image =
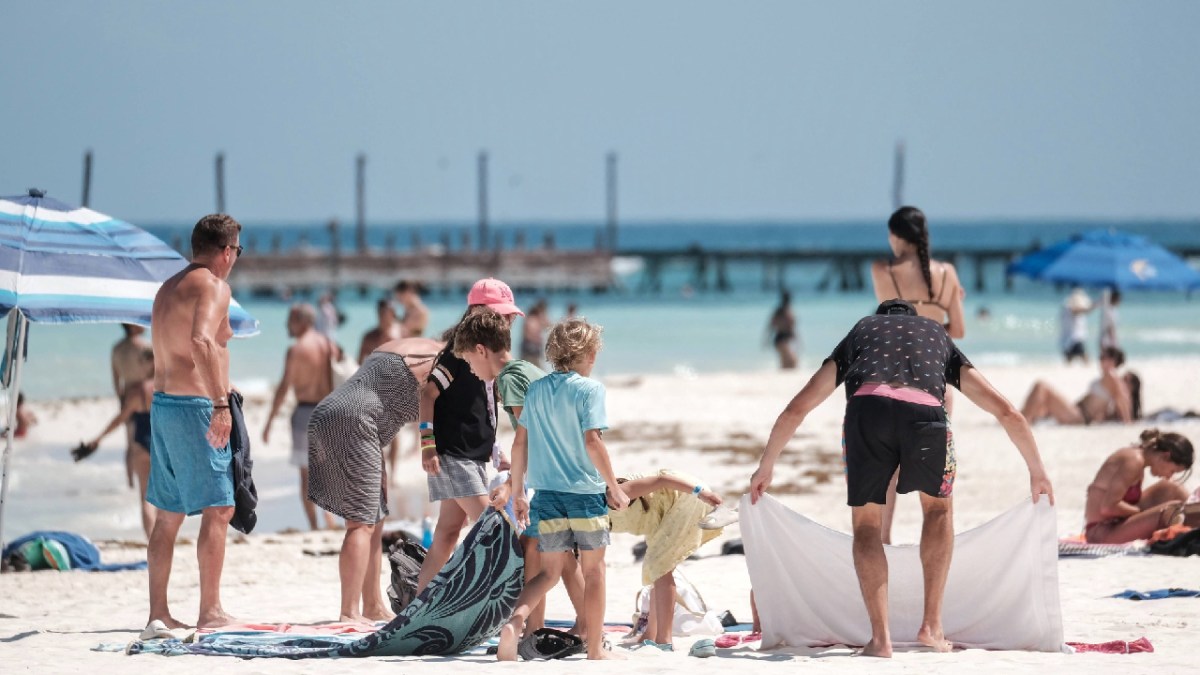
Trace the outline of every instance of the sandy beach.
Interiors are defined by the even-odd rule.
[[[690,638],[677,638],[675,655],[639,649],[617,664],[586,666],[598,673],[655,672],[721,668],[731,672],[766,672],[800,666],[857,672],[904,668],[926,672],[1001,671],[1038,666],[1060,672],[1106,671],[1179,672],[1193,668],[1200,599],[1135,602],[1107,597],[1122,590],[1197,586],[1196,560],[1150,556],[1062,560],[1058,566],[1066,640],[1088,642],[1149,638],[1154,654],[1122,655],[965,651],[948,654],[901,650],[892,665],[850,656],[852,649],[759,651],[747,646],[718,652],[718,658],[702,663],[685,656]],[[330,662],[293,662],[281,659],[135,656],[90,651],[97,644],[130,641],[146,621],[146,572],[50,572],[0,576],[0,659],[6,672],[116,671],[201,673],[220,668],[245,672],[337,672],[402,667],[408,672],[439,672],[490,661],[481,655],[456,658],[383,658]],[[774,418],[809,374],[652,375],[608,378],[609,446],[618,473],[677,467],[700,475],[729,500],[743,493]],[[15,448],[13,506],[5,526],[10,539],[34,529],[66,529],[92,535],[108,562],[144,559],[144,545],[103,539],[118,532],[126,542],[140,542],[135,509],[118,461],[79,466],[68,476],[61,461],[29,448],[68,448],[101,427],[116,405],[111,399],[90,399],[33,404],[41,423],[26,444]],[[304,624],[335,620],[338,588],[335,556],[306,555],[338,550],[340,533],[279,533],[265,530],[246,537],[231,535],[222,592],[226,609],[246,621]],[[960,469],[955,489],[955,526],[960,531],[983,523],[1028,496],[1024,465],[996,421],[957,394],[953,421]],[[839,389],[802,427],[779,463],[773,493],[802,514],[836,529],[847,531],[850,518],[840,466],[840,425],[845,396]],[[1081,530],[1085,489],[1106,454],[1136,439],[1141,426],[1062,427],[1041,423],[1034,430],[1056,490],[1059,536]],[[742,556],[720,556],[721,542],[739,536],[736,525],[681,567],[713,610],[729,610],[740,620],[749,621],[749,580]],[[1200,358],[1175,358],[1134,363],[1144,382],[1145,410],[1195,406],[1193,373],[1200,372]],[[1096,367],[1052,365],[988,367],[983,372],[1018,405],[1036,377],[1048,379],[1073,397],[1095,376]],[[608,555],[607,620],[629,622],[641,572],[630,551],[635,538],[617,534]],[[267,446],[256,444],[256,474],[270,489],[263,507],[300,510],[287,460],[289,438],[282,432]],[[177,552],[170,594],[177,617],[194,621],[199,594],[193,542],[199,519],[190,519]],[[424,499],[424,480],[414,456],[406,455],[392,484],[394,510],[413,512]],[[915,543],[919,528],[917,501],[913,496],[901,500],[895,531],[899,543]],[[253,399],[248,420],[254,440],[259,438],[268,405]],[[558,589],[551,594],[548,617],[569,619],[570,605]],[[1162,426],[1200,441],[1200,423],[1184,422]],[[568,672],[579,657],[532,666],[548,672]],[[103,455],[120,458],[120,441],[115,434],[101,447]],[[1200,479],[1192,476],[1186,487],[1194,491]],[[509,672],[517,665],[490,665]]]

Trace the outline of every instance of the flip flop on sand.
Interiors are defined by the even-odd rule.
[[[716,655],[716,648],[714,640],[706,638],[696,641],[689,650],[689,656],[701,658],[708,658]]]
[[[718,530],[730,525],[738,521],[739,515],[737,509],[722,504],[716,508],[700,521],[699,528],[707,530]]]
[[[154,639],[170,639],[176,637],[172,631],[168,629],[163,621],[159,620],[154,620],[147,624],[147,625],[139,635],[139,639],[144,641]]]

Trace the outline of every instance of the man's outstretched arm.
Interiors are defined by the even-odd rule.
[[[973,367],[962,369],[960,390],[971,401],[995,417],[1001,424],[1026,463],[1029,472],[1032,498],[1036,504],[1041,494],[1047,494],[1052,505],[1054,501],[1053,489],[1042,462],[1031,428],[1022,414]]]
[[[756,503],[761,496],[770,486],[774,465],[787,443],[810,412],[828,398],[837,389],[837,369],[833,361],[826,361],[814,374],[802,389],[787,405],[774,424],[758,468],[752,476],[750,490],[752,503]]]

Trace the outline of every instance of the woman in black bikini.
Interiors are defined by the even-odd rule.
[[[795,328],[795,317],[790,306],[790,293],[785,290],[781,292],[780,305],[774,310],[767,329],[771,333],[773,345],[779,356],[780,362],[780,368],[784,370],[795,369],[798,363],[798,358],[793,346],[797,339]]]
[[[101,440],[113,431],[130,423],[133,431],[127,461],[132,470],[129,475],[129,486],[133,488],[133,475],[137,477],[142,524],[148,540],[153,528],[157,510],[145,500],[146,491],[150,470],[150,447],[151,439],[150,408],[153,395],[153,379],[148,379],[128,387],[125,392],[120,412],[113,418],[105,429],[92,441],[84,443],[72,453],[77,462],[89,456],[95,452]],[[152,359],[152,352],[147,350],[147,358]]]
[[[955,267],[949,262],[935,260],[930,258],[930,241],[926,218],[922,211],[912,206],[904,206],[893,213],[888,221],[889,241],[893,256],[890,260],[878,260],[872,264],[872,278],[877,302],[898,298],[912,303],[919,315],[932,319],[944,325],[951,339],[964,338],[963,292]],[[890,535],[895,506],[896,486],[894,476],[883,513],[883,543],[891,543]],[[947,392],[945,406],[948,414],[952,409],[952,399]]]
[[[919,315],[934,319],[945,326],[951,338],[960,340],[965,334],[962,297],[964,293],[952,263],[930,259],[930,241],[925,215],[916,207],[906,206],[897,210],[888,220],[889,242],[893,255],[892,260],[878,260],[872,266],[872,276],[877,302],[895,298],[903,299],[915,305]]]

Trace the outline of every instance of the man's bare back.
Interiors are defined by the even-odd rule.
[[[391,341],[396,340],[401,338],[401,327],[398,323],[392,325],[386,330],[380,326],[372,329],[365,334],[361,342],[360,348],[359,359],[360,364],[368,356],[379,347]]]
[[[326,397],[332,390],[332,373],[329,365],[333,344],[322,334],[310,326],[289,349],[287,369],[296,400],[301,403],[317,403]]]
[[[156,391],[177,395],[217,398],[229,390],[229,362],[227,344],[233,333],[228,317],[231,292],[227,283],[202,266],[190,265],[164,283],[156,295],[152,311],[152,340],[155,357],[154,382]],[[198,346],[215,350],[218,373],[207,373],[198,368],[193,353]]]

